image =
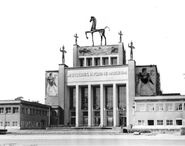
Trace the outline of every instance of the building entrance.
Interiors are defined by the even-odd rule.
[[[85,111],[83,113],[83,122],[82,120],[83,124],[82,122],[83,126],[87,126],[88,124],[88,113],[89,112]]]
[[[107,125],[108,127],[112,127],[113,125],[113,111],[107,111]]]
[[[94,126],[99,126],[100,124],[100,111],[94,111],[94,122],[93,120]]]

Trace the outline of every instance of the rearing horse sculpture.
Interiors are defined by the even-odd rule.
[[[105,41],[105,46],[106,44],[105,29],[108,28],[110,32],[110,30],[108,26],[107,26],[103,29],[96,29],[96,18],[93,16],[91,16],[90,22],[92,22],[91,30],[90,31],[86,31],[85,33],[87,40],[88,38],[87,33],[91,33],[92,37],[92,43],[93,47],[94,45],[93,33],[95,32],[99,32],[99,33],[101,37],[101,46],[102,44],[103,37]]]

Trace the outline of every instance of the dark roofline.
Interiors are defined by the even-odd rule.
[[[165,93],[161,94],[161,96],[178,96],[182,94],[179,93]]]
[[[23,104],[34,106],[48,108],[52,107],[51,106],[43,104],[36,102],[21,100],[0,100],[0,105],[5,105],[12,104],[10,105],[16,104],[16,105],[21,104],[25,105]]]

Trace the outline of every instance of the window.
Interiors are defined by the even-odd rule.
[[[6,107],[6,113],[11,113],[11,107]]]
[[[25,108],[25,114],[28,114],[28,108]]]
[[[157,120],[157,125],[163,125],[163,120]]]
[[[45,112],[46,111],[42,110],[42,116],[45,116]]]
[[[154,120],[148,120],[148,125],[150,126],[154,125]]]
[[[5,124],[5,126],[10,126],[10,122],[6,121]]]
[[[108,61],[108,57],[101,58],[103,59],[103,65],[108,65],[109,64]]]
[[[73,109],[75,109],[76,105],[75,106],[76,102],[76,88],[74,87],[69,87],[69,95],[70,99],[69,97],[70,101],[70,107],[71,111]]]
[[[182,120],[176,120],[176,125],[182,125]]]
[[[113,107],[113,86],[105,86],[105,105],[106,109],[112,109]]]
[[[42,116],[41,115],[41,110],[39,108],[38,113],[38,115]]]
[[[86,86],[82,86],[84,87],[81,87],[81,109],[88,109],[88,88]]]
[[[166,120],[166,125],[173,125],[173,120]]]
[[[94,58],[94,64],[95,66],[99,66],[100,64],[100,58]]]
[[[92,94],[93,92],[93,97],[92,95],[93,99],[93,109],[99,110],[100,108],[100,87],[98,86],[94,86],[93,89]]]
[[[118,85],[117,88],[118,104],[118,108],[124,110],[126,110],[126,85]]]
[[[145,111],[145,104],[137,104],[136,107],[136,111]]]
[[[82,58],[80,58],[79,61],[81,67],[84,66],[84,59]]]
[[[0,114],[3,114],[4,112],[4,108],[0,108]]]
[[[25,108],[22,108],[22,114],[25,114]]]
[[[173,104],[171,103],[167,103],[166,105],[167,111],[173,111]]]
[[[18,126],[17,121],[13,121],[12,124],[12,126],[17,126],[17,124]]]
[[[144,125],[144,120],[138,120],[138,125]]]
[[[0,126],[3,126],[3,122],[1,120],[0,122]]]
[[[182,111],[182,103],[175,103],[175,110],[178,111]]]
[[[33,115],[33,110],[34,109],[30,108],[30,115]]]
[[[163,105],[162,103],[158,103],[157,105],[156,103],[156,111],[163,111],[164,110]]]
[[[147,111],[154,111],[154,104],[147,104]]]
[[[92,66],[92,58],[87,58],[87,63],[86,61],[87,65],[88,66]]]
[[[88,112],[83,112],[83,116],[88,116]]]
[[[18,113],[19,112],[19,108],[17,107],[13,107],[13,113]]]
[[[112,57],[111,60],[111,65],[117,65],[117,57]]]

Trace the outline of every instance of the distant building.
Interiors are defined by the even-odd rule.
[[[45,128],[49,125],[50,119],[50,106],[42,104],[35,102],[26,101],[22,100],[0,100],[0,129],[6,128],[7,129],[38,129]]]

